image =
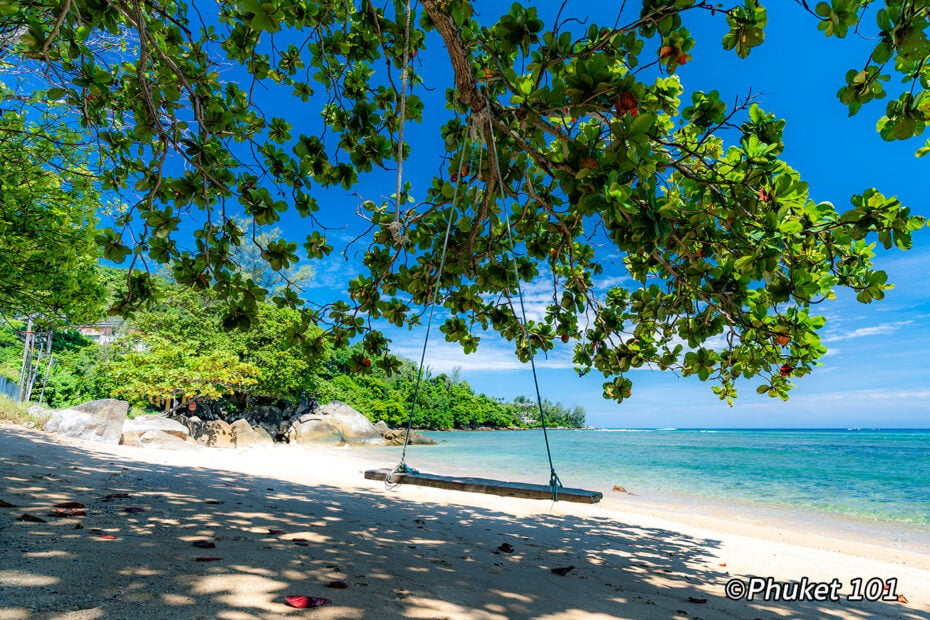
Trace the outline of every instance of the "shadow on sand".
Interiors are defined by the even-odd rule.
[[[0,509],[0,618],[265,618],[285,616],[324,618],[732,618],[733,603],[724,599],[722,587],[729,575],[712,553],[720,543],[667,530],[636,527],[609,519],[545,514],[527,517],[463,505],[420,504],[385,494],[379,486],[350,491],[330,486],[311,486],[217,470],[155,465],[94,453],[7,428],[0,428],[0,499],[15,506]],[[736,617],[875,617],[888,613],[889,605],[838,606],[798,603],[790,606],[746,604]],[[333,603],[312,611],[288,608],[283,597],[293,594],[328,597]],[[54,505],[67,500],[85,505],[86,517],[50,517]],[[192,546],[198,539],[215,542],[215,549]],[[43,518],[46,522],[17,521],[25,513]],[[552,567],[575,567],[564,576],[551,572]],[[345,590],[326,587],[335,579],[347,583]],[[920,618],[897,606],[898,618]],[[505,542],[514,548],[509,554],[499,550]]]

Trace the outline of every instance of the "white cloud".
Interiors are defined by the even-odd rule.
[[[516,356],[512,344],[489,335],[482,336],[477,352],[466,355],[458,344],[445,342],[441,334],[432,334],[427,349],[425,364],[435,372],[446,373],[457,367],[466,372],[473,371],[510,371],[529,370],[530,363],[523,364]],[[548,355],[538,354],[535,361],[536,368],[565,369],[572,369],[572,352],[567,346],[548,352]],[[391,351],[395,354],[418,362],[422,353],[422,342],[406,344],[391,343]]]
[[[829,401],[833,402],[842,401],[846,402],[869,401],[907,400],[922,399],[930,399],[930,389],[913,389],[901,388],[899,389],[875,389],[849,390],[792,396],[792,400],[807,402],[812,401]]]
[[[914,323],[914,320],[907,320],[888,323],[884,323],[872,326],[856,329],[846,332],[835,333],[826,335],[822,340],[825,343],[847,340],[870,336],[891,334],[896,332],[902,328]]]

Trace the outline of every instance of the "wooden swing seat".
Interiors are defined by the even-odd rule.
[[[514,497],[530,499],[552,499],[551,486],[518,482],[508,482],[472,477],[443,476],[423,473],[399,473],[394,473],[393,482],[400,484],[407,484],[476,493],[482,493],[508,497]],[[599,492],[572,488],[562,487],[558,491],[558,500],[593,504],[599,502],[604,495]],[[365,470],[365,479],[384,481],[393,470],[386,468]]]

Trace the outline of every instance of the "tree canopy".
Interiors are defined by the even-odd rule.
[[[905,249],[924,220],[874,188],[864,188],[845,212],[811,198],[801,174],[781,159],[784,121],[748,99],[732,107],[703,84],[684,85],[676,74],[695,43],[687,24],[691,12],[706,12],[727,23],[722,46],[743,58],[764,41],[767,15],[761,2],[714,4],[693,0],[650,0],[621,4],[600,24],[558,11],[547,24],[532,5],[489,3],[480,16],[467,0],[422,0],[412,13],[403,2],[256,0],[185,3],[180,0],[0,0],[6,60],[27,73],[19,92],[38,108],[57,108],[96,139],[106,162],[100,169],[103,191],[119,194],[129,207],[97,237],[106,259],[129,264],[133,272],[113,311],[132,313],[152,292],[151,270],[164,263],[176,281],[225,300],[224,325],[247,328],[269,292],[235,266],[235,250],[244,237],[234,218],[244,212],[260,226],[272,225],[290,208],[306,218],[309,232],[301,242],[310,259],[333,251],[318,215],[320,190],[340,186],[362,195],[360,210],[371,226],[363,261],[368,271],[351,282],[346,300],[324,307],[306,306],[294,337],[321,348],[324,339],[307,328],[324,322],[338,345],[360,336],[372,358],[388,345],[371,320],[409,325],[438,290],[445,338],[473,351],[484,328],[513,341],[520,359],[571,342],[579,370],[603,373],[605,396],[621,401],[631,393],[628,369],[648,365],[714,380],[721,399],[733,398],[738,378],[761,377],[758,391],[785,398],[794,376],[806,374],[825,352],[811,306],[848,287],[866,304],[885,295],[887,275],[872,266],[874,243]],[[889,99],[877,129],[887,141],[919,137],[930,118],[928,8],[924,2],[840,0],[815,5],[798,0],[798,15],[833,38],[860,32],[875,41],[871,54],[849,72],[838,96],[852,114],[877,101]],[[359,178],[374,169],[399,166],[417,146],[403,141],[404,123],[424,119],[424,86],[447,88],[444,164],[428,188],[399,184],[392,201],[366,194]],[[524,322],[517,300],[518,283],[550,280],[553,300],[542,320]],[[595,286],[605,267],[595,247],[607,243],[633,282],[600,295]],[[296,240],[263,240],[260,254],[273,270],[284,271],[298,261]],[[447,83],[429,83],[411,58],[440,57],[452,69]],[[261,96],[286,99],[294,113],[281,117],[261,112]],[[301,306],[298,294],[290,286],[271,296],[279,306]],[[451,221],[447,256],[441,268],[446,226]],[[307,108],[320,113],[316,126],[307,125]],[[398,365],[388,355],[378,358],[387,369]]]
[[[41,117],[31,121],[15,102],[13,107],[0,110],[0,314],[9,319],[19,316],[41,316],[46,321],[70,320],[80,322],[96,319],[102,309],[104,288],[97,266],[100,251],[94,241],[100,197],[88,165],[80,134],[57,124],[54,118]],[[7,99],[13,94],[0,83],[0,99]]]

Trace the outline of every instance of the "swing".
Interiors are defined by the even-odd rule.
[[[601,492],[563,487],[554,468],[535,364],[534,356],[529,357],[537,399],[537,403],[550,470],[550,480],[548,485],[503,481],[473,477],[445,476],[420,472],[408,466],[405,461],[425,362],[425,357],[439,289],[439,278],[443,272],[450,233],[458,196],[466,154],[464,149],[460,157],[446,230],[429,313],[419,367],[400,462],[393,469],[383,468],[364,471],[365,479],[383,481],[386,487],[391,488],[401,484],[406,484],[460,491],[530,499],[549,499],[591,504],[599,502],[603,496]],[[398,145],[397,191],[395,198],[397,202],[397,215],[399,219],[402,183],[402,153],[407,79],[410,17],[411,8],[408,0],[406,11],[405,47],[403,61],[403,74],[401,79],[400,118]],[[515,251],[515,245],[509,219],[505,217],[523,326],[527,323],[526,314]],[[488,116],[490,147],[496,153],[493,124]],[[499,164],[495,156],[498,181],[501,188],[505,187]]]

